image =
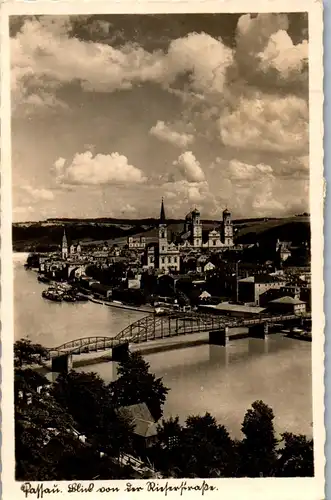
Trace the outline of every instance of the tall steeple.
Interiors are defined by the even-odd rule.
[[[160,224],[165,224],[166,222],[165,212],[164,205],[164,201],[162,196],[161,206],[160,215]]]
[[[159,253],[166,252],[168,246],[167,227],[165,214],[164,203],[163,198],[162,197],[160,213],[159,228]]]
[[[62,245],[65,246],[67,245],[67,239],[65,229],[64,230],[62,241]]]
[[[62,257],[63,259],[67,259],[68,255],[68,244],[65,229],[64,230],[62,241],[62,245],[61,249]]]

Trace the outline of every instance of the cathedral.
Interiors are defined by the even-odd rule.
[[[163,199],[162,198],[158,232],[158,244],[150,246],[146,249],[147,253],[147,266],[151,268],[157,268],[166,272],[180,271],[180,257],[181,253],[189,250],[200,250],[205,249],[221,251],[234,246],[233,235],[233,226],[230,212],[226,208],[223,212],[223,218],[219,228],[211,230],[204,230],[200,217],[200,213],[196,208],[185,217],[184,231],[171,240],[167,224]]]
[[[231,218],[231,214],[226,208],[223,212],[223,219],[220,228],[207,231],[203,230],[203,228],[200,217],[200,213],[196,208],[193,211],[186,215],[184,227],[184,231],[180,236],[179,244],[183,247],[218,249],[223,249],[231,247],[234,245],[233,238],[233,226]]]
[[[76,246],[73,243],[69,245],[68,246],[68,241],[65,229],[64,230],[63,236],[62,238],[61,251],[61,255],[63,260],[67,260],[69,256],[76,256],[81,254],[81,246],[79,242]]]

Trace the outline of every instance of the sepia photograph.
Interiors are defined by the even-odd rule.
[[[11,212],[11,257],[13,321],[12,354],[13,390],[13,436],[15,481],[30,485],[34,482],[91,481],[146,480],[152,493],[168,480],[211,480],[223,478],[314,478],[316,461],[312,347],[324,334],[314,315],[313,298],[317,293],[312,266],[312,238],[313,210],[322,225],[322,194],[311,197],[311,120],[309,12],[131,13],[59,14],[9,15],[8,19],[10,76]],[[323,169],[322,163],[316,166],[316,177]],[[317,276],[323,263],[317,262]]]

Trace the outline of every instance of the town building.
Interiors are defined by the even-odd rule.
[[[278,290],[286,285],[286,281],[281,277],[276,276],[272,276],[268,274],[262,274],[258,275],[252,276],[238,280],[238,300],[239,302],[255,304],[256,305],[260,305],[260,296],[269,290],[274,289]]]
[[[118,415],[131,423],[133,427],[132,431],[133,445],[137,452],[138,452],[150,447],[157,442],[157,426],[153,417],[146,403],[139,403],[133,405],[122,407],[117,410]]]
[[[291,245],[291,242],[285,241],[281,241],[277,238],[276,247],[276,254],[278,254],[280,263],[284,262],[290,257],[292,253],[290,249]]]
[[[159,230],[158,253],[158,268],[163,271],[167,273],[170,271],[180,271],[180,253],[178,248],[173,241],[169,243],[168,238],[168,230],[166,220],[164,205],[163,199],[162,198],[160,214]]]
[[[179,237],[179,243],[182,249],[199,249],[203,248],[213,250],[217,250],[230,248],[234,246],[234,233],[231,215],[228,209],[224,209],[222,221],[220,227],[212,229],[211,231],[206,231],[203,229],[203,225],[201,221],[200,213],[196,208],[185,216],[184,230]]]
[[[128,238],[128,248],[131,249],[141,250],[141,251],[145,250],[146,246],[146,238],[143,236],[138,237],[130,236]]]
[[[306,303],[297,298],[294,298],[289,296],[285,296],[271,301],[269,304],[269,309],[271,312],[275,312],[283,314],[302,314],[306,312]]]
[[[226,315],[229,316],[246,318],[255,317],[261,314],[265,311],[265,308],[254,306],[247,305],[235,304],[228,302],[222,302],[216,305],[209,304],[207,305],[202,304],[198,307],[200,311],[205,312],[210,312],[216,314]]]

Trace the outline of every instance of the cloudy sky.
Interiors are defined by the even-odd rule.
[[[49,217],[144,217],[158,215],[161,195],[164,199],[168,216],[181,217],[195,205],[201,209],[204,217],[219,217],[226,205],[237,216],[283,216],[308,210],[308,27],[306,14],[289,14],[246,14],[130,16],[126,15],[13,17],[11,21],[13,196],[14,220],[40,220]]]

